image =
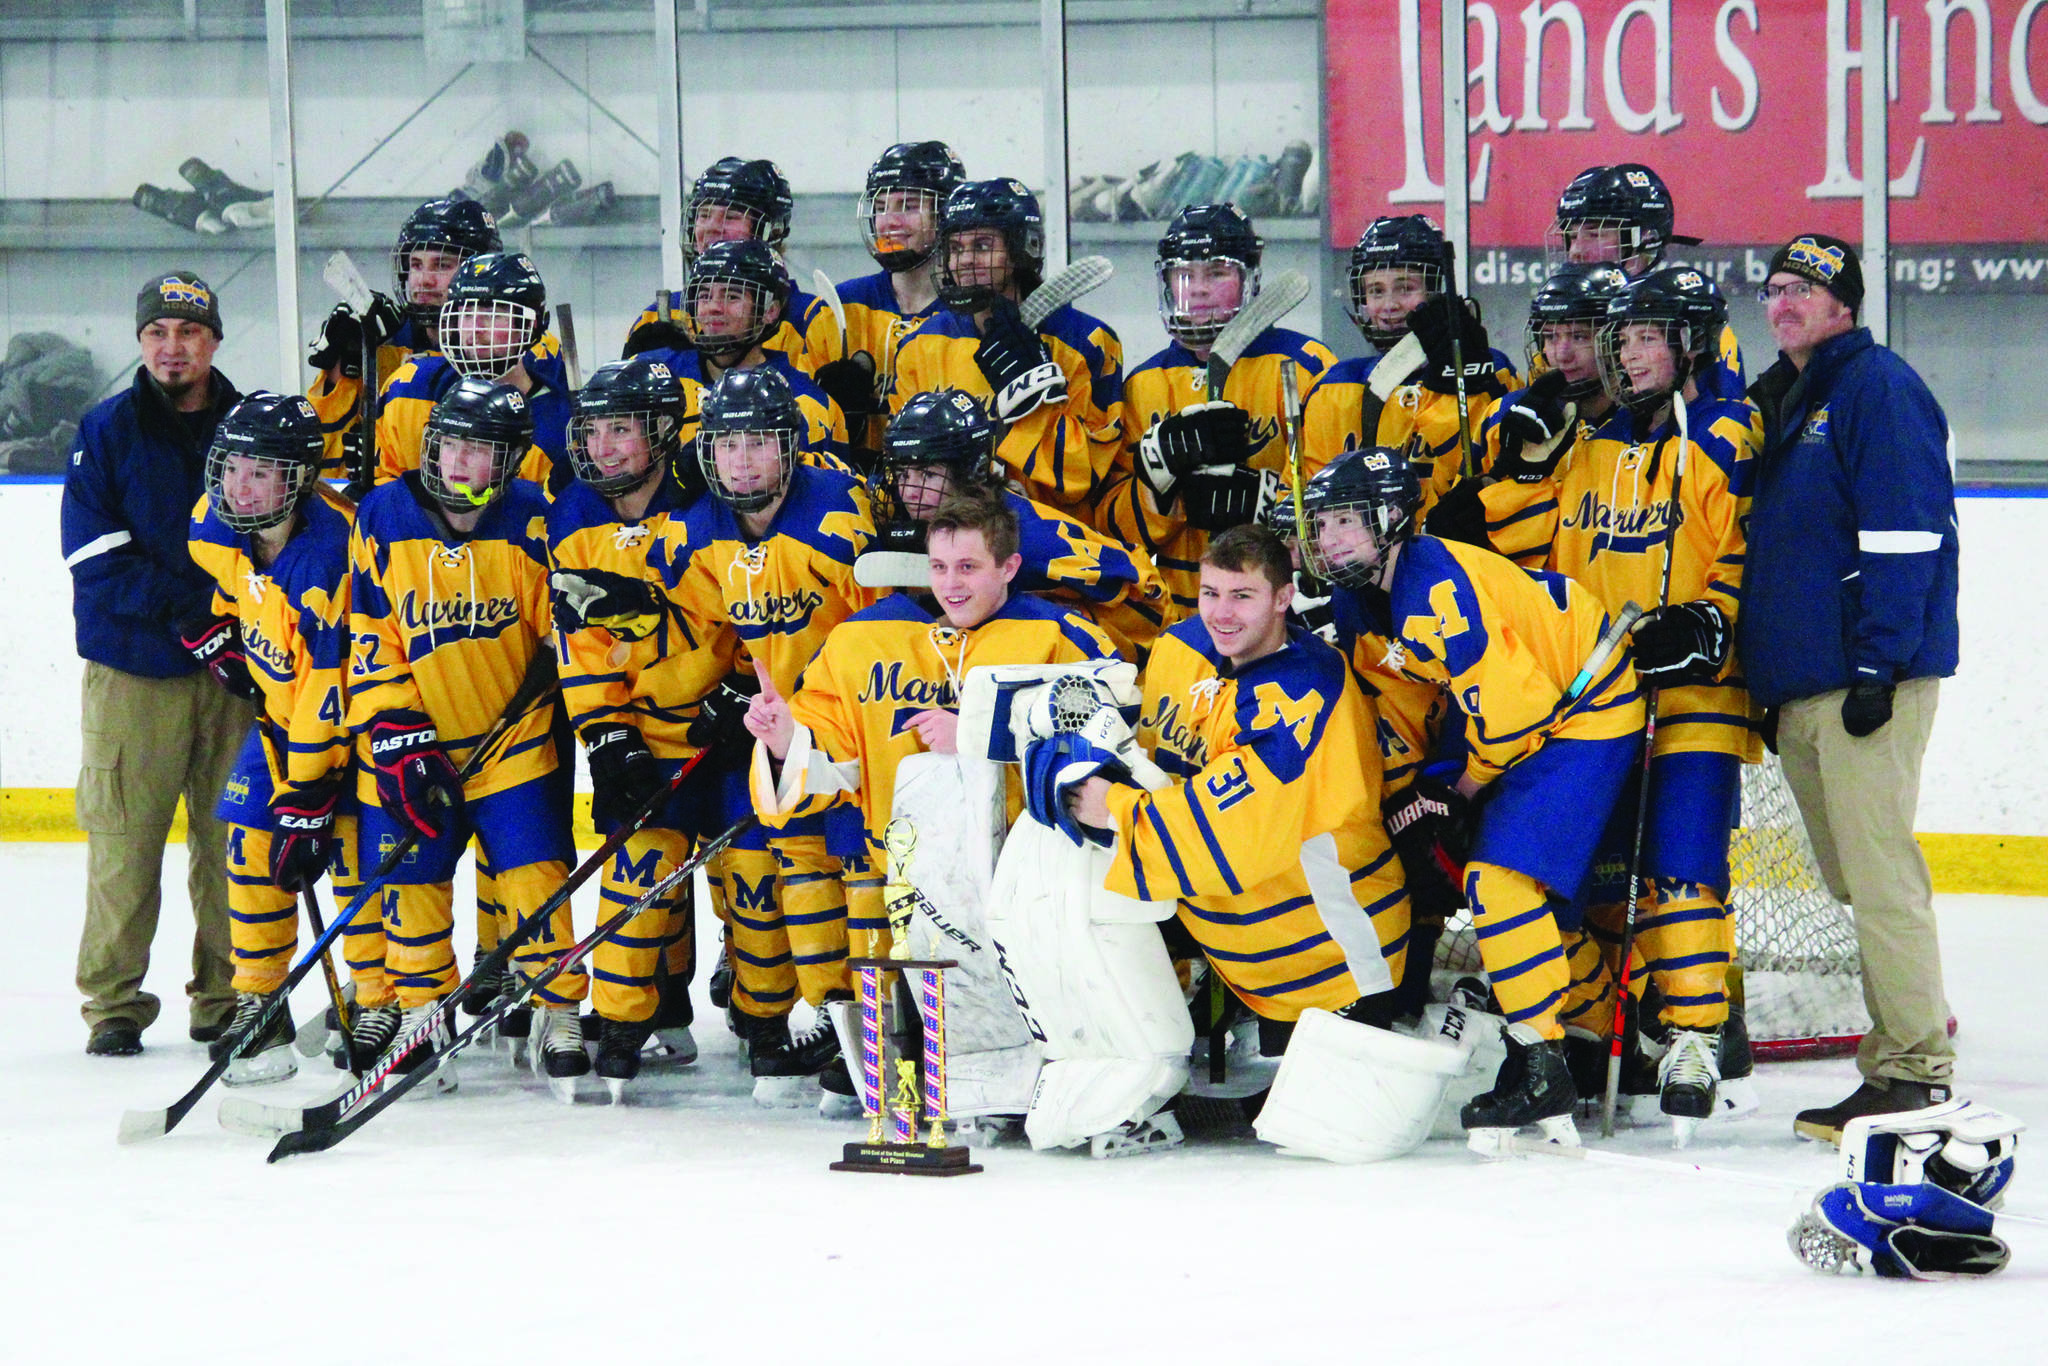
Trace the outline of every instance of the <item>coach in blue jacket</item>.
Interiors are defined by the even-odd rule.
[[[218,1037],[233,1007],[223,826],[212,815],[254,711],[221,687],[181,641],[180,624],[208,618],[213,584],[187,553],[187,537],[216,423],[238,397],[228,379],[211,367],[223,330],[214,293],[196,274],[174,272],[151,279],[138,295],[136,321],[143,362],[130,388],[86,413],[67,470],[62,505],[62,548],[73,579],[77,648],[83,659],[83,758],[77,793],[77,819],[89,838],[87,904],[77,967],[90,1053],[120,1056],[141,1051],[140,1035],[159,1015],[159,998],[142,990],[160,907],[163,848],[181,794],[187,810],[188,887],[197,925],[188,1007],[191,1036],[203,1042]]]
[[[1838,239],[1810,233],[1775,253],[1761,295],[1782,357],[1749,391],[1766,418],[1766,444],[1757,463],[1740,629],[1743,668],[1754,699],[1777,712],[1777,742],[1786,774],[1830,891],[1854,908],[1871,1028],[1858,1049],[1862,1086],[1839,1104],[1798,1114],[1797,1133],[1839,1143],[1842,1125],[1860,1115],[1914,1110],[1947,1100],[1953,1062],[1928,869],[1912,834],[1922,761],[1934,719],[1939,681],[1957,669],[1958,540],[1946,417],[1918,374],[1856,322],[1865,289],[1855,249]]]

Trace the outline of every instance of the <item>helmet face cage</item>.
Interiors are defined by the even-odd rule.
[[[796,461],[798,434],[792,427],[776,425],[736,425],[712,431],[700,429],[696,442],[700,467],[709,490],[721,501],[741,513],[754,513],[769,507],[788,490]],[[772,450],[775,474],[772,482],[742,491],[731,486],[719,468],[721,455],[727,464],[745,462],[751,477]]]
[[[1546,264],[1553,268],[1567,263],[1616,265],[1632,278],[1654,267],[1661,258],[1664,244],[1662,236],[1630,219],[1617,217],[1558,218],[1544,234]]]
[[[688,308],[683,321],[694,345],[715,359],[743,355],[772,335],[781,322],[781,311],[788,299],[786,280],[777,279],[772,285],[762,278],[763,272],[745,268],[747,263],[732,260],[731,253],[720,252],[701,256],[688,284]]]
[[[693,260],[704,248],[697,245],[698,230],[710,216],[722,218],[721,240],[740,240],[722,229],[736,219],[744,222],[744,236],[777,248],[788,237],[793,201],[786,179],[772,161],[726,157],[717,162],[694,182],[687,203],[683,247],[686,260]],[[719,216],[705,214],[712,209],[725,211]]]
[[[256,533],[273,528],[293,518],[319,476],[320,451],[317,441],[310,455],[289,455],[256,449],[255,444],[230,437],[217,438],[208,453],[204,482],[212,511],[227,528],[240,533]]]
[[[871,183],[860,199],[857,213],[868,252],[886,271],[897,272],[913,269],[930,260],[938,243],[942,195],[937,189],[897,183],[878,185]],[[886,234],[878,220],[890,219]]]
[[[422,442],[420,474],[424,488],[445,508],[456,513],[477,512],[496,499],[510,483],[524,449],[515,452],[513,443],[484,433],[442,426],[430,418]],[[470,459],[487,452],[490,459],[486,474],[472,482],[449,478],[448,463],[461,460],[467,473]]]
[[[1678,391],[1688,379],[1691,328],[1684,320],[1669,317],[1631,316],[1625,313],[1611,315],[1601,326],[1596,343],[1601,385],[1612,400],[1638,414],[1648,415]],[[1630,345],[1629,330],[1637,326],[1657,329],[1663,345],[1670,351],[1672,375],[1668,382],[1637,381],[1624,366],[1623,355]]]
[[[398,297],[406,313],[416,321],[429,326],[437,323],[450,285],[461,265],[475,253],[458,243],[442,240],[401,241],[391,254]],[[416,271],[436,278],[429,280],[415,275]],[[431,261],[436,254],[445,259]],[[416,256],[428,259],[415,263]]]
[[[627,493],[658,477],[676,449],[679,424],[674,415],[647,408],[606,408],[600,411],[578,413],[569,420],[567,440],[574,476],[597,492],[610,497]]]
[[[949,196],[941,216],[937,278],[941,302],[955,311],[978,312],[991,306],[997,298],[1014,294],[1020,299],[1040,282],[1044,257],[1043,225],[1035,199],[1020,182],[1001,180],[964,183]],[[995,265],[980,236],[972,247],[964,240],[969,235],[995,233],[1003,243],[1005,263]]]
[[[1442,263],[1400,259],[1398,253],[1353,250],[1348,277],[1347,312],[1366,338],[1382,352],[1397,343],[1407,333],[1406,316],[1416,304],[1444,291],[1446,282]],[[1413,289],[1413,283],[1382,272],[1402,272],[1416,277],[1421,290],[1396,322],[1375,321],[1371,305],[1387,290],[1399,294]]]
[[[441,308],[437,333],[444,352],[457,373],[468,378],[496,379],[508,372],[541,336],[542,324],[538,312],[529,306],[504,299],[465,298],[448,301]]]
[[[1154,262],[1159,290],[1158,305],[1161,321],[1168,334],[1185,345],[1206,345],[1213,342],[1228,322],[1259,292],[1261,268],[1244,260],[1220,255],[1159,257]],[[1219,265],[1234,268],[1236,301],[1226,304],[1216,302],[1216,294],[1229,292],[1219,287],[1223,273],[1213,268]]]
[[[1316,475],[1304,491],[1306,539],[1299,546],[1302,567],[1313,577],[1356,589],[1382,583],[1393,547],[1413,533],[1422,493],[1404,453],[1383,446],[1345,455]]]
[[[456,270],[472,255],[502,251],[502,241],[494,219],[482,205],[467,201],[433,200],[419,206],[402,227],[392,258],[396,297],[412,319],[424,326],[434,325]],[[436,285],[413,281],[414,255],[439,254],[453,259],[437,263],[435,274],[445,277]]]

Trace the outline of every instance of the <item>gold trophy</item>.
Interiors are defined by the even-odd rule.
[[[849,967],[857,974],[860,1029],[859,1084],[869,1129],[867,1142],[844,1144],[843,1160],[829,1164],[832,1170],[953,1177],[983,1171],[966,1148],[948,1146],[945,1134],[946,1106],[945,998],[943,972],[958,965],[956,960],[921,960],[911,957],[908,926],[921,895],[907,877],[917,838],[913,824],[898,816],[884,830],[884,847],[889,859],[883,893],[892,941],[887,957],[849,959]],[[890,1044],[882,1020],[884,992],[912,972],[916,975],[915,999],[923,1034],[923,1083],[920,1089],[917,1063],[904,1055],[899,1040],[893,1064],[895,1092],[886,1095],[884,1081]],[[920,1109],[930,1128],[922,1143],[917,1132]]]

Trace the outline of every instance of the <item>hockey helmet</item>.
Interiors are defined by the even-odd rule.
[[[1002,488],[997,450],[998,424],[980,400],[961,389],[939,389],[915,394],[889,423],[869,486],[878,524],[928,519],[946,497],[971,487]]]
[[[1553,268],[1530,302],[1525,352],[1531,377],[1553,367],[1545,348],[1552,329],[1574,324],[1584,329],[1585,346],[1590,353],[1611,299],[1629,284],[1627,277],[1613,265],[1565,262]],[[1600,390],[1597,366],[1584,379],[1568,382],[1565,397],[1581,400]]]
[[[576,478],[603,495],[613,496],[630,492],[661,472],[677,448],[678,435],[688,404],[678,379],[666,362],[645,353],[600,366],[572,397],[567,446]]]
[[[1044,247],[1043,223],[1038,201],[1028,188],[1014,178],[963,182],[948,195],[942,210],[938,280],[940,300],[950,309],[963,312],[979,312],[991,306],[997,298],[1012,295],[1020,301],[1042,282]],[[999,267],[985,260],[974,260],[965,244],[954,246],[963,235],[982,229],[998,229],[1006,248],[1007,263]]]
[[[324,434],[319,416],[305,397],[259,390],[246,395],[222,417],[207,456],[205,485],[212,511],[231,530],[250,534],[283,524],[298,512],[318,478],[324,458]]]
[[[501,252],[478,255],[463,261],[450,284],[436,332],[449,361],[461,375],[494,380],[508,372],[529,348],[543,338],[548,319],[545,285],[531,259],[522,253]]]
[[[1611,298],[1597,338],[1600,379],[1610,398],[1645,420],[1654,415],[1670,397],[1684,386],[1701,351],[1714,345],[1727,318],[1726,303],[1711,280],[1690,266],[1663,267],[1635,280]],[[1671,355],[1669,367],[1657,362],[1643,344],[1661,342]]]
[[[1546,256],[1552,266],[1568,261],[1613,263],[1633,278],[1656,266],[1671,242],[1696,243],[1698,239],[1674,234],[1674,204],[1668,189],[1655,171],[1640,163],[1589,167],[1573,179],[1559,196],[1554,223],[1545,237]]]
[[[1232,203],[1191,205],[1177,213],[1160,239],[1155,259],[1159,313],[1166,332],[1185,345],[1208,345],[1234,315],[1258,293],[1264,244],[1247,217]],[[1226,303],[1216,299],[1217,285],[1201,272],[1203,262],[1235,266],[1235,301]]]
[[[692,185],[687,207],[683,246],[686,258],[693,258],[716,240],[733,240],[715,235],[699,246],[699,231],[708,228],[706,210],[719,209],[744,215],[746,236],[775,248],[788,237],[794,200],[788,179],[773,161],[727,156],[712,164]]]
[[[1347,282],[1347,311],[1369,341],[1381,352],[1391,348],[1406,334],[1406,316],[1427,297],[1443,292],[1454,278],[1454,250],[1436,223],[1425,215],[1379,217],[1364,230],[1351,252]],[[1404,282],[1383,272],[1412,272],[1418,279]]]
[[[751,240],[716,242],[699,254],[691,269],[688,290],[689,308],[686,321],[693,345],[717,362],[743,356],[773,335],[781,322],[794,286],[787,270],[766,243]]]
[[[937,241],[942,206],[949,194],[965,180],[964,164],[946,143],[939,141],[892,144],[870,167],[857,212],[869,252],[886,271],[899,272],[918,267],[930,258]],[[877,222],[882,218],[890,219],[885,231]],[[902,220],[916,217],[915,225],[907,225]]]
[[[454,254],[457,263],[476,255],[504,250],[496,220],[482,204],[472,199],[451,197],[426,201],[416,208],[402,227],[392,256],[397,297],[411,316],[423,325],[433,325],[445,298],[446,285],[422,283],[417,297],[413,288],[413,255],[421,251]]]
[[[771,364],[753,368],[729,370],[703,392],[696,444],[700,466],[708,489],[723,502],[742,513],[760,512],[781,497],[790,484],[806,425],[789,381]]]
[[[1352,588],[1379,585],[1385,574],[1391,549],[1414,533],[1422,495],[1417,477],[1406,455],[1393,447],[1375,446],[1344,453],[1309,480],[1303,498],[1307,538],[1300,546],[1303,568],[1314,577]]]
[[[510,484],[532,443],[533,421],[525,396],[513,386],[475,377],[464,377],[438,401],[427,420],[421,446],[421,480],[427,492],[452,513],[473,512],[489,504]]]

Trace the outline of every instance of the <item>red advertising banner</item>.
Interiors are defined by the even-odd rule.
[[[1804,229],[1860,239],[1860,0],[1475,0],[1467,6],[1470,238],[1476,247],[1539,248],[1560,189],[1584,167],[1632,160],[1653,166],[1672,188],[1679,231],[1720,247],[1777,243]],[[1893,0],[1889,18],[1896,71],[1889,101],[1892,242],[1900,246],[2048,242],[2048,0]],[[1327,0],[1328,195],[1333,246],[1348,246],[1371,218],[1390,213],[1442,213],[1441,11],[1426,0]],[[2024,253],[1961,262],[1961,272],[2042,271],[2048,259]],[[1987,288],[1982,278],[1951,281],[1935,288]]]

